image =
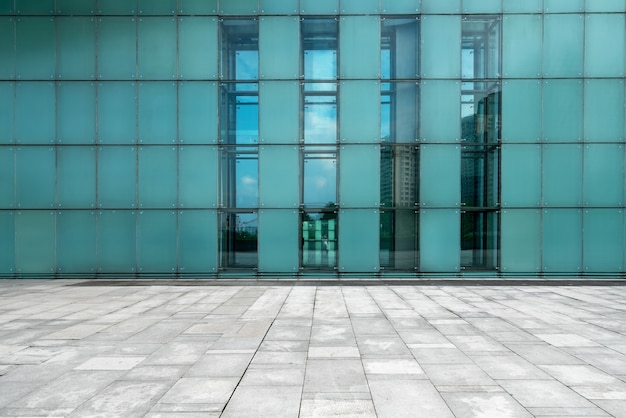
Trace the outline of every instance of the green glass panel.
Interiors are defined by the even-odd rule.
[[[379,17],[366,16],[347,16],[341,18],[340,25],[340,35],[339,35],[341,55],[340,66],[340,76],[346,78],[379,78],[381,73],[380,70],[380,21]]]
[[[340,134],[341,142],[361,142],[374,143],[379,141],[380,130],[380,87],[378,81],[343,81],[341,85],[340,106],[339,110],[340,122]]]
[[[0,57],[3,57],[0,61],[0,79],[13,79],[15,76],[15,67],[16,63],[15,50],[15,21],[13,17],[0,17]]]
[[[299,138],[300,106],[299,83],[294,81],[290,81],[278,82],[262,82],[260,86],[260,98],[259,119],[260,137],[262,143],[297,143]]]
[[[26,209],[45,208],[50,208],[54,206],[55,182],[55,155],[54,148],[44,146],[42,147],[29,147],[17,148],[16,159],[16,197],[17,207]]]
[[[543,0],[526,0],[522,1],[518,0],[503,0],[503,8],[505,13],[522,13],[526,12],[535,13],[541,13],[543,6]]]
[[[501,264],[503,273],[535,273],[541,271],[540,234],[540,220],[541,218],[539,210],[503,210],[501,216]]]
[[[461,161],[461,151],[459,146],[455,145],[425,145],[420,148],[420,201],[422,206],[433,207],[458,207],[460,203],[461,193],[461,175],[460,171]]]
[[[179,211],[178,218],[178,257],[179,271],[182,273],[200,273],[215,272],[217,269],[217,246],[218,242],[217,229],[217,212],[213,210],[195,210],[191,211]]]
[[[175,207],[177,200],[177,149],[174,147],[162,146],[145,146],[139,148],[138,192],[139,206],[143,208],[162,208]]]
[[[502,10],[502,0],[463,0],[463,13],[500,13]]]
[[[298,206],[299,196],[299,151],[297,147],[291,146],[263,146],[260,148],[259,163],[260,176],[259,181],[259,194],[261,207],[270,208],[292,208]]]
[[[602,80],[594,79],[585,81],[584,100],[584,133],[585,141],[610,142],[619,142],[623,141],[624,135],[624,120],[625,116],[623,108],[625,98],[624,85],[624,80]]]
[[[34,80],[53,79],[55,76],[55,23],[53,18],[47,17],[18,17],[16,24],[16,74],[18,79],[29,80]]]
[[[542,58],[542,19],[540,15],[511,15],[504,17],[503,32],[503,74],[505,78],[534,78],[541,76]]]
[[[418,13],[420,10],[420,0],[381,0],[381,12],[384,14],[409,14]]]
[[[586,0],[586,12],[622,12],[626,11],[626,1],[622,0]]]
[[[16,6],[16,10],[18,14],[27,15],[49,15],[54,13],[55,5],[55,0],[15,0]]]
[[[422,0],[422,12],[426,14],[432,14],[430,13],[439,14],[437,13],[453,14],[460,13],[461,9],[461,0]]]
[[[573,273],[581,271],[582,261],[582,214],[580,210],[572,209],[552,209],[543,211],[542,234],[542,261],[544,273]]]
[[[145,144],[172,144],[176,142],[177,138],[177,112],[176,105],[177,87],[175,82],[143,82],[139,83],[138,108],[138,124],[139,142]]]
[[[610,14],[592,14],[586,15],[585,30],[585,76],[590,77],[624,77],[625,55],[624,51],[626,48],[624,35],[626,23],[623,14],[616,13]]]
[[[218,8],[217,5],[218,0],[206,0],[202,1],[192,0],[178,0],[178,6],[181,14],[192,15],[215,14]]]
[[[334,14],[338,13],[339,9],[339,0],[300,0],[300,5],[301,13],[306,14]]]
[[[186,146],[179,149],[179,198],[180,206],[184,208],[207,208],[216,207],[218,194],[217,188],[218,182],[218,152],[216,147],[196,146]]]
[[[7,14],[9,15],[14,13],[15,11],[14,4],[14,0],[0,0],[0,14]]]
[[[100,211],[97,218],[98,226],[97,242],[98,256],[98,271],[105,273],[116,273],[120,274],[124,273],[135,272],[136,268],[136,216],[134,211]]]
[[[179,77],[186,80],[207,79],[216,79],[218,58],[217,48],[218,28],[216,17],[185,17],[179,19],[178,32],[178,67]]]
[[[110,15],[133,15],[137,9],[137,0],[98,0],[98,4],[99,14]]]
[[[2,179],[2,187],[0,187],[0,209],[9,208],[13,208],[15,205],[15,153],[13,147],[0,146],[0,177]]]
[[[609,209],[590,209],[584,211],[583,218],[583,259],[585,272],[617,273],[623,271],[624,255],[624,219],[623,210]]]
[[[98,117],[98,142],[106,144],[134,144],[136,141],[137,109],[136,98],[137,94],[136,89],[136,84],[132,82],[107,82],[98,84],[98,105],[97,109]]]
[[[259,31],[259,41],[260,75],[262,79],[297,79],[299,74],[299,20],[297,17],[285,16],[269,16],[260,18]]]
[[[177,254],[177,216],[175,211],[140,211],[137,221],[138,261],[138,271],[141,273],[174,273],[176,270]]]
[[[98,52],[97,57],[98,78],[106,80],[117,80],[134,79],[136,74],[136,63],[137,23],[135,18],[125,17],[103,17],[98,19],[98,37],[97,48]]]
[[[14,272],[15,254],[15,216],[14,212],[8,211],[0,211],[0,275],[5,274],[9,274]]]
[[[515,207],[532,207],[539,206],[541,201],[541,147],[538,145],[504,145],[502,149],[501,176],[501,184],[502,202],[504,206]]]
[[[15,83],[0,82],[0,126],[2,126],[2,130],[0,130],[0,144],[10,144],[14,143],[15,137],[14,139],[15,131],[14,127],[15,115]]]
[[[379,244],[380,228],[379,224],[380,218],[379,210],[369,209],[348,209],[346,210],[341,210],[339,216],[339,224],[341,229],[341,233],[339,237],[339,267],[340,271],[345,273],[360,272],[377,272],[379,269]]]
[[[176,13],[177,7],[177,0],[138,0],[138,6],[139,14],[146,15],[172,15]]]
[[[503,83],[502,100],[502,108],[504,109],[502,113],[502,135],[504,141],[517,142],[536,142],[540,140],[542,135],[542,85],[540,81],[536,80],[508,80]]]
[[[96,217],[95,212],[89,211],[80,211],[59,211],[57,215],[57,271],[61,273],[72,274],[88,273],[96,271]]]
[[[49,274],[55,271],[55,213],[51,211],[21,211],[16,213],[15,234],[15,264],[16,272],[22,274]]]
[[[96,71],[95,65],[96,59],[96,33],[95,18],[89,17],[65,17],[61,18],[57,18],[58,77],[67,80],[80,80],[95,79]]]
[[[584,153],[583,185],[584,201],[585,206],[622,206],[624,199],[624,177],[623,173],[624,159],[624,150],[623,145],[611,144],[591,144],[585,146]]]
[[[420,248],[419,252],[420,262],[420,270],[424,272],[454,272],[460,270],[460,215],[458,210],[451,209],[431,210],[421,210],[420,215],[420,225],[419,238]]]
[[[16,95],[15,120],[15,133],[17,144],[49,144],[54,142],[55,138],[55,87],[53,83],[47,82],[21,82],[17,84]]]
[[[220,0],[219,2],[220,14],[236,15],[240,14],[245,15],[252,14],[256,14],[258,9],[258,0],[240,0],[236,1],[228,0]]]
[[[380,204],[380,172],[377,168],[380,163],[380,147],[376,145],[348,145],[341,147],[339,163],[339,189],[340,203],[341,207],[351,207],[355,208],[372,207],[378,207]]]
[[[584,23],[582,15],[576,14],[544,15],[543,70],[544,77],[581,77],[583,73],[583,48],[584,44],[583,33],[583,29]]]
[[[577,207],[582,205],[582,180],[583,158],[582,145],[570,144],[557,144],[553,145],[544,145],[543,150],[543,206],[572,207]]]
[[[582,12],[584,9],[584,4],[585,0],[544,0],[544,11],[549,13],[570,12]]]
[[[280,273],[294,273],[298,271],[299,254],[298,239],[299,213],[295,210],[288,210],[284,209],[270,210],[265,209],[259,212],[259,228],[258,245],[259,271],[263,272]]]
[[[583,85],[581,80],[552,80],[548,81],[544,81],[543,120],[543,135],[545,141],[556,142],[562,141],[571,142],[582,140],[583,118]]]
[[[94,208],[96,199],[96,152],[94,147],[57,147],[57,203],[59,207],[68,208]]]
[[[99,207],[110,208],[131,208],[135,207],[136,197],[136,185],[137,155],[135,147],[119,146],[117,147],[100,147],[98,150],[98,173],[97,171],[98,203]]]
[[[96,119],[96,89],[94,83],[86,82],[79,82],[65,83],[57,83],[57,142],[61,144],[93,144],[95,141]]]
[[[218,111],[217,84],[213,82],[194,82],[188,83],[179,83],[178,95],[179,93],[178,105],[179,109],[178,116],[179,142],[187,144],[208,144],[217,142],[217,119]]]
[[[369,14],[378,13],[378,8],[379,4],[378,0],[341,0],[341,13],[350,14]]]
[[[148,80],[173,80],[176,76],[176,54],[177,56],[176,34],[177,30],[176,19],[169,17],[144,17],[139,19],[138,30],[138,51],[137,58],[139,79]]]
[[[298,12],[298,0],[260,0],[260,4],[261,14],[293,14]]]
[[[422,82],[420,91],[421,109],[421,135],[422,141],[435,142],[455,142],[459,140],[460,136],[460,102],[461,96],[460,83],[457,81],[434,81],[431,80]]]
[[[460,16],[424,16],[421,21],[421,32],[422,36],[421,51],[421,73],[424,78],[460,78],[461,56],[461,20]]]
[[[96,0],[56,0],[56,13],[64,15],[93,15],[96,10]]]

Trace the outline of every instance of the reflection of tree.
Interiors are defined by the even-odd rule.
[[[333,202],[329,202],[324,206],[323,210],[323,214],[321,218],[323,220],[329,220],[336,219],[337,217],[336,208],[336,204]]]

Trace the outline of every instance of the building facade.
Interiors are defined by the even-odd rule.
[[[626,261],[625,206],[625,136],[626,0],[0,0],[0,277],[286,277],[577,276],[623,276]]]

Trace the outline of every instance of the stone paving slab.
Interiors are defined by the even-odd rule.
[[[382,417],[626,417],[626,286],[596,286],[566,281],[559,286],[517,281],[508,286],[486,280],[466,285],[459,281],[420,282],[310,282],[164,281],[0,280],[0,417]]]

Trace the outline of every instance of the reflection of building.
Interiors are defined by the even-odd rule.
[[[168,1],[0,1],[0,277],[74,276],[289,276],[460,275],[478,272],[491,275],[622,275],[626,266],[624,113],[625,35],[623,2],[587,0],[582,11],[579,2],[541,2],[285,0],[281,1],[178,1],[174,10]]]

